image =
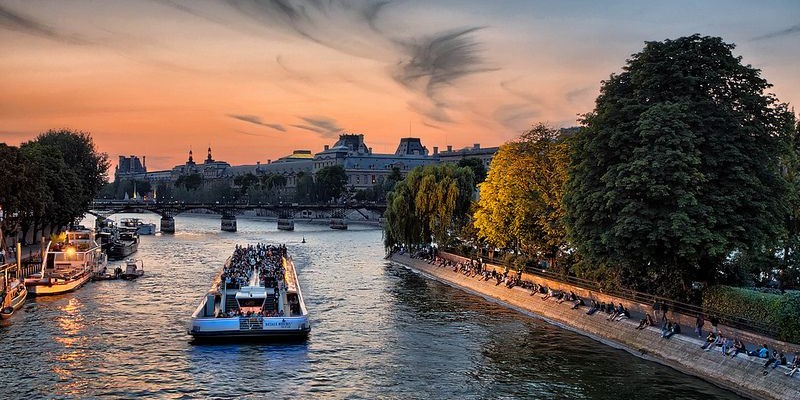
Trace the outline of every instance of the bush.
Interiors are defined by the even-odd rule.
[[[715,286],[707,289],[703,296],[703,308],[710,314],[716,314],[740,317],[752,321],[757,324],[776,333],[778,339],[794,343],[800,343],[800,292],[790,292],[783,295],[759,292],[754,290],[724,286]]]

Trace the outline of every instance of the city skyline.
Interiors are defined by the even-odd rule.
[[[555,3],[516,1],[488,3],[474,1],[402,2],[185,2],[163,0],[139,2],[42,2],[0,1],[0,54],[0,140],[16,145],[48,129],[64,127],[92,132],[99,149],[115,159],[117,155],[146,155],[149,169],[166,169],[185,161],[188,150],[209,147],[231,164],[247,164],[282,157],[299,148],[317,151],[344,132],[363,133],[375,152],[392,153],[400,137],[419,136],[427,147],[495,146],[511,139],[535,122],[545,121],[557,127],[574,126],[578,115],[591,111],[602,80],[619,70],[630,55],[641,50],[645,42],[701,33],[735,43],[744,63],[760,68],[780,100],[792,104],[800,99],[800,82],[795,71],[800,48],[800,4],[788,1],[756,2],[651,3],[625,2],[605,4],[571,1]]]

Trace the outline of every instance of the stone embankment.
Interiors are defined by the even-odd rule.
[[[723,356],[718,348],[707,352],[700,348],[704,342],[689,331],[666,340],[660,337],[660,329],[652,327],[637,331],[638,320],[608,321],[605,314],[586,315],[586,307],[576,310],[571,309],[571,304],[567,302],[560,304],[552,300],[542,300],[540,295],[531,295],[531,291],[519,287],[507,288],[503,285],[495,285],[495,281],[486,281],[457,272],[451,268],[434,266],[422,260],[394,254],[392,260],[444,283],[499,303],[527,314],[531,314],[551,323],[587,336],[611,346],[625,350],[639,357],[666,365],[688,374],[696,376],[750,398],[787,400],[800,398],[800,372],[793,377],[785,376],[786,367],[774,370],[762,368],[765,360],[741,354],[734,358]],[[561,285],[560,290],[572,290],[585,299],[595,299],[608,302],[616,300],[608,295],[588,293],[582,289]]]

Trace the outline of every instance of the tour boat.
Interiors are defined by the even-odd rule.
[[[10,318],[16,310],[22,307],[26,299],[28,293],[18,267],[13,265],[6,265],[2,267],[3,271],[3,294],[0,300],[0,318],[5,319]],[[12,271],[13,268],[17,271]]]
[[[120,228],[116,238],[113,240],[108,252],[109,259],[114,260],[121,260],[132,254],[138,250],[139,237],[135,228]]]
[[[31,296],[56,295],[76,290],[88,281],[94,275],[95,271],[102,270],[106,262],[106,258],[97,242],[93,238],[92,231],[85,228],[67,232],[65,241],[50,241],[45,249],[43,259],[41,272],[33,275],[25,279],[25,284]]]
[[[286,254],[285,247],[275,246],[265,247],[274,256],[268,264],[246,264],[238,279],[231,278],[236,267],[237,253],[251,251],[253,246],[244,248],[238,247],[215,278],[210,291],[203,297],[199,305],[192,315],[190,333],[195,341],[218,340],[305,340],[310,332],[310,322],[297,277],[296,269],[292,259]],[[249,253],[244,260],[253,259]],[[255,252],[261,251],[257,246]]]
[[[125,271],[120,274],[120,278],[127,280],[134,280],[144,275],[143,262],[142,260],[130,259],[126,261],[126,267]]]

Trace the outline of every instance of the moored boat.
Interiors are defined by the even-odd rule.
[[[347,230],[348,226],[345,220],[341,218],[332,218],[329,225],[331,229],[343,230]]]
[[[135,230],[137,234],[142,235],[151,235],[155,234],[156,229],[156,225],[153,223],[145,223],[137,218],[124,218],[120,220],[120,226],[126,228]]]
[[[120,278],[127,280],[134,280],[144,275],[143,260],[130,259],[126,261],[126,266],[125,271],[120,274]]]
[[[262,340],[302,340],[308,337],[310,329],[308,314],[299,285],[296,271],[292,258],[287,255],[285,246],[260,245],[237,247],[214,280],[211,289],[203,298],[192,316],[190,333],[196,341],[220,339],[237,340],[251,339]]]
[[[139,237],[135,228],[120,228],[117,236],[112,242],[108,252],[109,259],[114,260],[121,260],[138,251]]]
[[[22,307],[27,297],[28,293],[18,265],[5,265],[1,267],[3,271],[2,296],[0,300],[0,318],[5,319],[9,318],[13,315],[15,311]]]
[[[106,258],[97,242],[93,238],[92,231],[85,228],[66,232],[66,237],[64,241],[53,241],[49,242],[44,252],[41,272],[30,276],[25,279],[25,283],[30,295],[36,296],[61,294],[78,289],[90,279],[96,271],[100,270],[105,266]]]

